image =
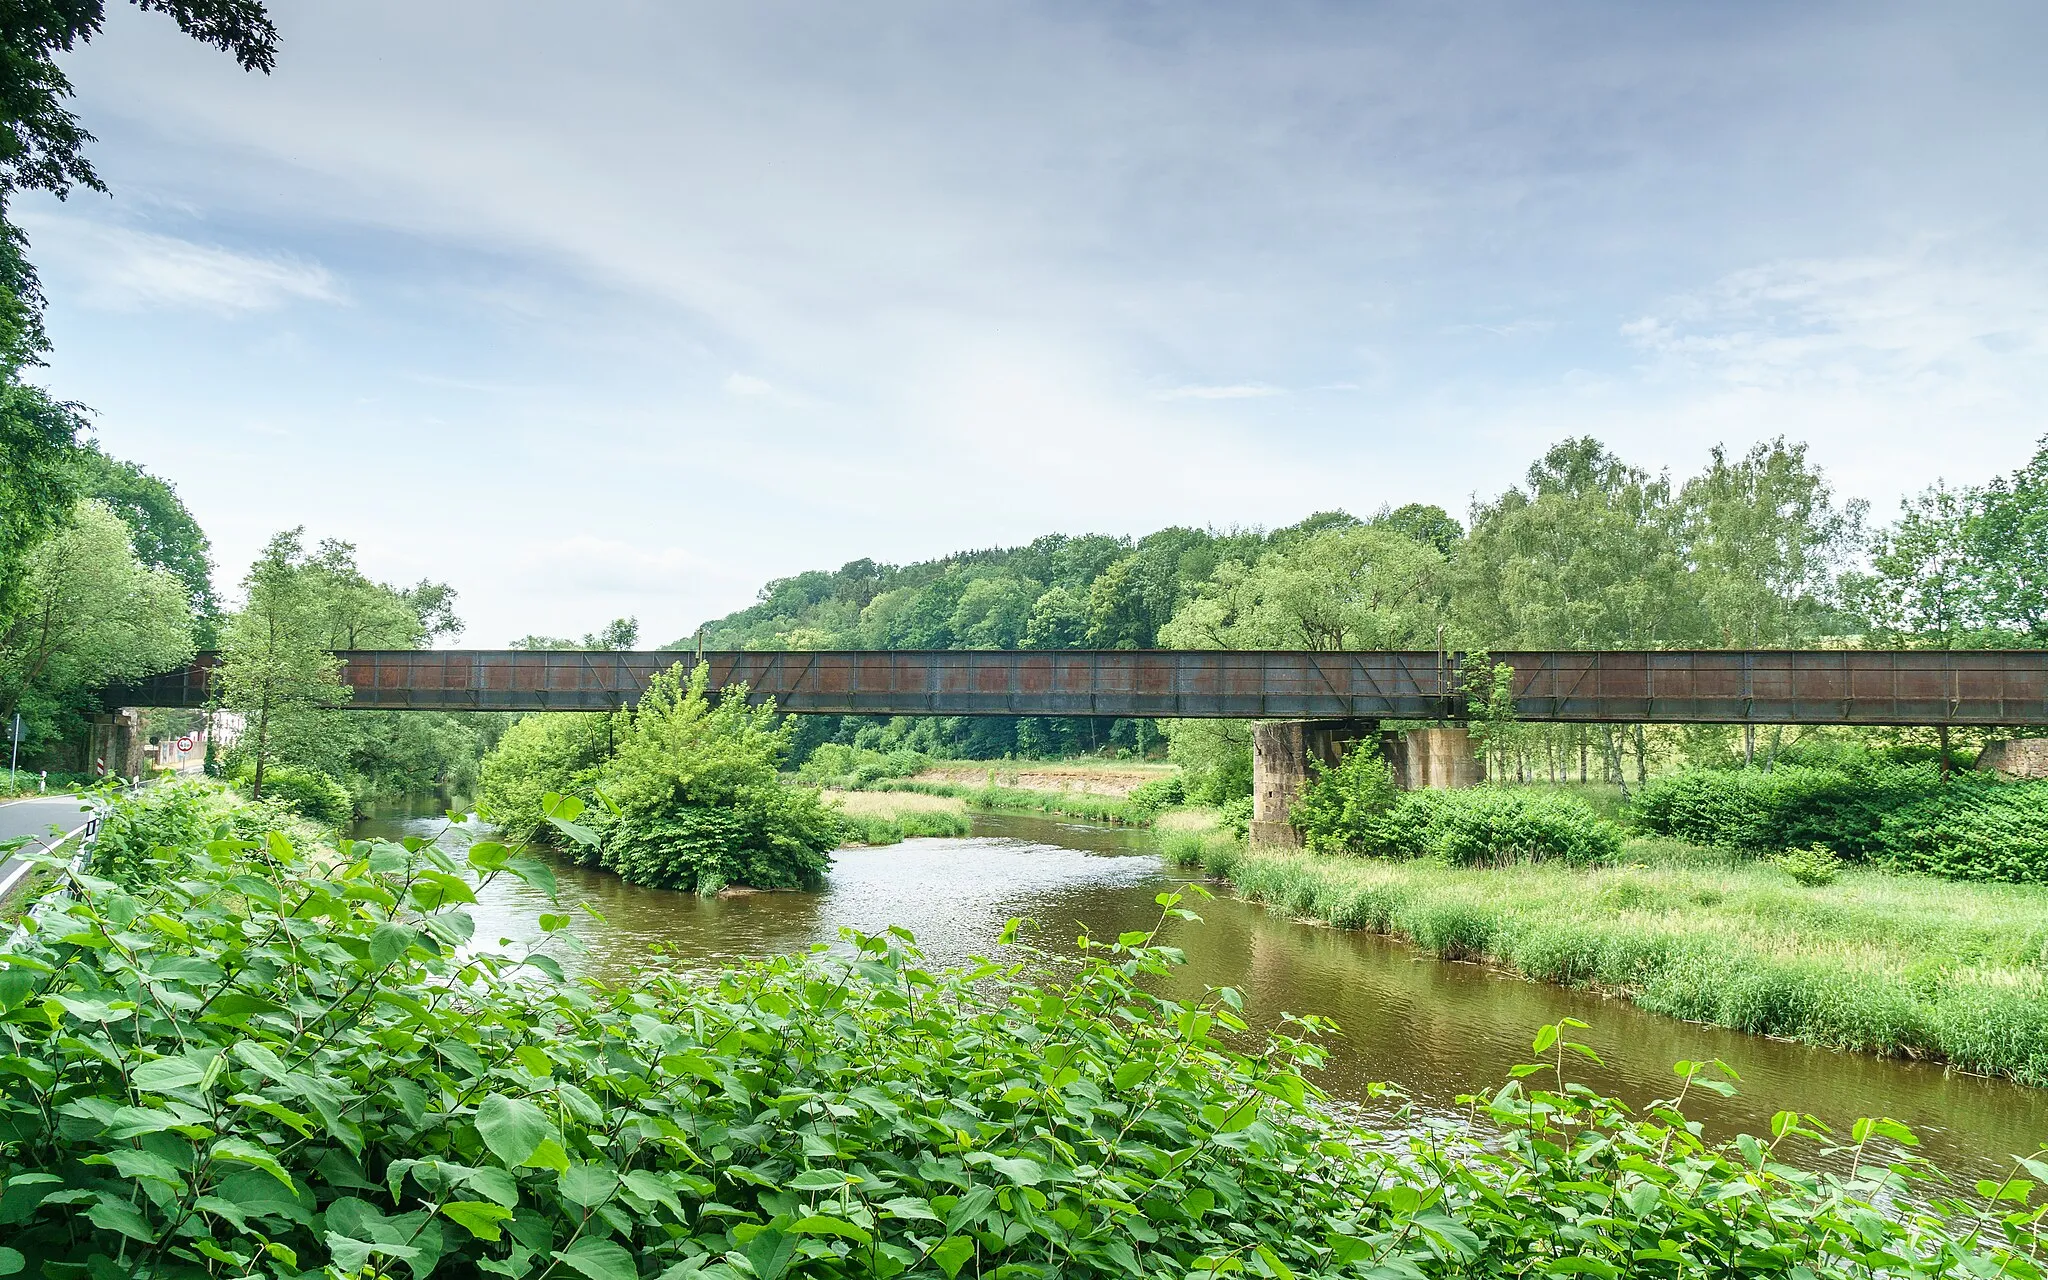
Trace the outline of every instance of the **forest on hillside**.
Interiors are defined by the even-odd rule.
[[[970,551],[900,567],[864,559],[767,583],[755,604],[704,626],[707,649],[1187,648],[1428,649],[1763,647],[2037,647],[2048,643],[2048,444],[2015,473],[1962,489],[1937,486],[1905,502],[1895,521],[1872,529],[1866,503],[1838,497],[1804,445],[1772,440],[1736,457],[1716,448],[1700,473],[1678,480],[1630,464],[1592,438],[1575,438],[1552,447],[1502,494],[1474,500],[1462,521],[1434,505],[1393,506],[1364,517],[1326,511],[1279,530],[1168,528],[1141,538],[1050,534],[1021,547]],[[1161,730],[1148,722],[981,718],[941,720],[810,717],[802,725],[799,752],[826,741],[980,758],[1154,746]],[[1215,754],[1223,728],[1166,725],[1187,763]],[[1647,768],[1648,738],[1632,734],[1637,769]],[[1623,748],[1608,734],[1600,749],[1615,758]]]

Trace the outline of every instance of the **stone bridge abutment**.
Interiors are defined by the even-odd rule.
[[[1249,836],[1252,843],[1296,847],[1302,844],[1301,834],[1292,824],[1289,810],[1315,775],[1316,766],[1332,768],[1361,743],[1373,743],[1387,762],[1395,782],[1402,790],[1445,789],[1474,786],[1484,778],[1468,729],[1434,727],[1383,732],[1379,721],[1367,719],[1277,721],[1256,725],[1253,738],[1254,806]]]

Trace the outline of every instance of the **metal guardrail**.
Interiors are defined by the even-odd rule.
[[[1294,719],[1299,718],[1461,719],[1462,655],[1425,652],[1098,650],[1027,651],[921,651],[720,652],[703,654],[714,689],[744,682],[755,700],[772,697],[783,711],[806,714]],[[1929,725],[2048,725],[2048,650],[1677,650],[1500,652],[1491,659],[1513,666],[1517,716],[1535,722]],[[698,660],[692,653],[492,650],[344,651],[342,678],[353,690],[348,709],[606,710],[633,703],[656,672]],[[204,707],[216,655],[206,653],[185,668],[110,694],[112,705]]]
[[[104,807],[96,804],[88,820],[44,847],[53,850],[72,837],[79,837],[78,846],[66,869],[67,875],[75,875],[86,865],[96,842],[105,812]],[[36,864],[23,862],[0,880],[0,904],[13,893],[33,870]],[[0,949],[11,952],[25,940],[29,932],[26,919],[10,932]],[[38,919],[45,911],[45,904],[40,903],[30,913],[28,919]]]

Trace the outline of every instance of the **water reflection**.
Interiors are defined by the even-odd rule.
[[[1806,1047],[1653,1016],[1623,1002],[1503,976],[1476,965],[1438,962],[1385,939],[1300,922],[1221,897],[1199,906],[1203,924],[1173,926],[1191,961],[1172,982],[1181,995],[1224,984],[1242,989],[1255,1021],[1274,1026],[1282,1010],[1333,1017],[1344,1030],[1319,1081],[1335,1098],[1360,1101],[1369,1081],[1396,1080],[1430,1110],[1450,1111],[1458,1094],[1494,1087],[1526,1055],[1533,1028],[1569,1015],[1592,1025],[1585,1037],[1609,1065],[1585,1071],[1586,1082],[1638,1105],[1671,1092],[1675,1060],[1722,1058],[1742,1073],[1741,1097],[1699,1106],[1717,1131],[1766,1131],[1773,1110],[1812,1112],[1841,1130],[1857,1115],[1892,1115],[1921,1132],[1927,1153],[1957,1174],[1983,1175],[2048,1138],[2048,1092],[1947,1072],[1941,1068]],[[588,903],[603,919],[581,914],[571,929],[590,949],[581,964],[594,975],[623,979],[652,965],[700,969],[834,940],[843,925],[874,933],[893,923],[910,927],[936,963],[989,952],[1005,919],[1022,915],[1040,921],[1048,944],[1070,940],[1082,925],[1103,938],[1156,921],[1155,894],[1183,880],[1161,867],[1141,833],[1023,816],[977,815],[974,836],[841,851],[825,891],[704,898],[630,886],[605,873],[565,864],[559,868],[563,901]],[[534,939],[545,898],[520,883],[500,881],[475,909],[478,940]],[[383,819],[363,823],[359,835],[431,834],[446,825],[434,820]]]

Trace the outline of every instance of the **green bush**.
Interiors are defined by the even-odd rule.
[[[1837,764],[1780,766],[1774,769],[1691,770],[1652,781],[1639,791],[1632,812],[1633,821],[1645,830],[1702,844],[1759,853],[1821,845],[1852,861],[1869,856],[1876,846],[1878,832],[1887,815],[1934,795],[1943,785],[1934,765],[1901,765],[1865,755],[1843,754]]]
[[[1841,862],[1827,847],[1815,845],[1806,849],[1789,851],[1774,861],[1797,883],[1807,887],[1819,887],[1834,883],[1839,878]]]
[[[550,712],[528,715],[513,724],[479,766],[477,805],[510,839],[554,842],[554,831],[543,819],[543,798],[547,793],[589,795],[609,750],[611,728],[607,714]]]
[[[151,1280],[365,1276],[756,1280],[839,1277],[1526,1276],[2041,1276],[2032,1186],[1991,1184],[1969,1199],[1923,1167],[1875,1176],[1798,1173],[1800,1144],[1826,1140],[1790,1111],[1769,1136],[1713,1145],[1668,1102],[1647,1120],[1577,1084],[1573,1022],[1541,1028],[1513,1081],[1470,1104],[1471,1121],[1396,1115],[1388,1137],[1331,1113],[1307,1072],[1323,1064],[1314,1018],[1255,1035],[1230,989],[1189,1002],[1155,994],[1180,954],[1150,929],[1083,946],[1079,962],[930,969],[905,932],[843,936],[850,953],[783,956],[697,979],[654,973],[628,985],[567,981],[545,949],[476,950],[466,903],[508,871],[547,888],[546,869],[491,841],[465,854],[364,841],[334,863],[279,842],[217,842],[149,891],[72,883],[0,968],[0,1010],[13,1050],[0,1077],[0,1274]],[[1862,1120],[1845,1135],[1874,1170],[1899,1160],[1911,1134],[1891,1120]],[[1723,1086],[1682,1063],[1672,1091]],[[1918,1186],[1952,1198],[1923,1206]]]
[[[1380,853],[1384,845],[1379,824],[1399,803],[1402,795],[1375,744],[1361,742],[1352,748],[1335,767],[1326,767],[1319,761],[1313,762],[1314,776],[1290,810],[1291,823],[1302,833],[1305,846],[1319,852],[1355,851]]]
[[[655,676],[634,711],[620,713],[614,730],[615,752],[599,773],[598,787],[610,814],[597,819],[601,838],[593,847],[597,861],[627,880],[652,886],[712,893],[733,884],[765,888],[812,888],[820,884],[841,836],[840,816],[824,806],[816,789],[783,785],[776,771],[788,748],[792,725],[777,726],[773,705],[748,706],[744,688],[731,688],[715,701],[707,695],[708,667],[700,663],[685,685],[679,665]]]
[[[1239,796],[1223,803],[1220,810],[1221,825],[1239,840],[1247,838],[1254,811],[1254,799],[1250,796]]]
[[[212,839],[250,839],[272,830],[293,829],[298,810],[274,798],[251,802],[221,783],[197,779],[163,783],[121,799],[106,809],[95,840],[91,865],[93,873],[132,888],[154,881],[184,861],[187,851]]]
[[[350,823],[355,815],[355,799],[346,786],[325,774],[315,770],[286,765],[268,765],[263,774],[263,799],[272,801],[307,819],[334,827]],[[253,770],[239,781],[246,795],[253,785]]]
[[[153,864],[163,850],[188,850],[212,838],[220,815],[217,786],[200,783],[161,784],[113,806],[103,817],[93,849],[92,864],[94,872],[131,887],[161,874]]]
[[[930,767],[930,757],[914,750],[898,749],[886,752],[838,743],[826,743],[818,746],[797,770],[798,777],[813,785],[845,789],[864,789],[886,780],[911,777]]]
[[[1580,866],[1611,860],[1620,852],[1624,836],[1617,826],[1600,818],[1582,799],[1557,792],[1500,786],[1444,791],[1400,792],[1376,750],[1360,745],[1334,769],[1320,769],[1290,813],[1311,851],[1359,853],[1385,857],[1437,856],[1464,865],[1555,859]]]
[[[1433,799],[1408,806],[1418,817],[1425,803],[1428,807],[1427,848],[1455,864],[1474,865],[1523,861],[1558,860],[1578,867],[1611,861],[1620,853],[1624,837],[1618,827],[1597,817],[1583,801],[1567,795],[1499,787],[1481,787],[1467,790],[1433,793]]]
[[[2048,782],[1995,782],[1958,778],[1937,794],[1889,815],[1880,828],[1872,861],[1889,869],[1929,873],[1956,879],[2048,884]]]
[[[1125,798],[1126,807],[1135,815],[1142,814],[1149,818],[1154,818],[1163,811],[1186,803],[1183,779],[1177,773],[1150,780],[1134,788]]]

